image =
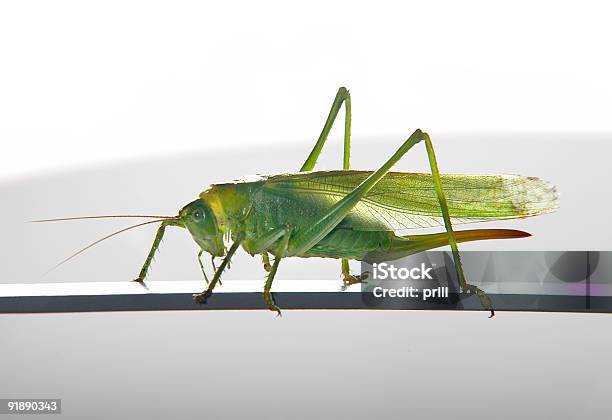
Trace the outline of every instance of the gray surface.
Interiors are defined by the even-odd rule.
[[[0,393],[5,397],[62,397],[62,419],[261,418],[435,418],[546,418],[557,419],[610,418],[608,373],[612,367],[610,334],[612,319],[608,315],[544,314],[503,314],[489,321],[483,313],[287,311],[280,320],[266,311],[195,312],[14,315],[0,317],[2,355]],[[112,222],[80,222],[58,225],[28,225],[20,222],[33,218],[111,212],[154,212],[174,214],[208,183],[256,172],[281,172],[298,167],[311,145],[296,142],[292,147],[252,149],[214,154],[210,152],[146,162],[130,162],[6,182],[0,186],[3,202],[0,280],[5,283],[70,280],[81,281],[123,280],[134,276],[149,247],[153,231],[144,229],[103,245],[42,279],[39,275],[78,246],[123,224]],[[501,172],[540,176],[558,185],[561,192],[561,211],[535,219],[486,225],[529,230],[535,237],[523,240],[468,245],[462,249],[610,249],[609,229],[604,223],[612,208],[605,182],[609,174],[610,136],[536,135],[433,135],[443,172]],[[171,231],[152,270],[152,279],[199,279],[194,246],[184,232]],[[400,137],[390,142],[356,138],[353,156],[359,168],[371,168],[381,163],[401,142]],[[286,278],[337,278],[338,266],[334,261],[300,260],[284,263],[278,275]],[[251,278],[262,271],[259,262],[241,254],[226,279]],[[401,170],[427,170],[422,150],[400,163]],[[340,164],[339,147],[327,147],[322,162],[327,169]]]
[[[612,252],[585,251],[461,251],[462,268],[469,283],[484,289],[496,312],[507,311],[612,313]],[[473,294],[459,294],[454,262],[450,251],[433,250],[416,254],[381,265],[362,263],[359,271],[365,280],[342,291],[337,280],[290,280],[276,279],[272,286],[274,302],[282,309],[330,309],[484,310],[482,303]],[[245,280],[229,280],[216,288],[212,297],[204,304],[195,302],[192,294],[202,292],[206,286],[202,280],[184,281],[148,281],[143,284],[131,281],[0,284],[0,313],[51,313],[76,312],[265,309],[261,280]],[[426,276],[415,279],[392,275],[421,267]],[[403,291],[412,290],[413,295],[383,296],[382,290]]]
[[[5,397],[33,395],[62,397],[64,418],[83,419],[129,418],[133,419],[198,418],[334,419],[365,418],[467,418],[471,419],[562,418],[609,418],[610,316],[514,314],[488,320],[484,314],[397,312],[315,312],[287,312],[281,320],[266,312],[223,312],[17,316],[3,317],[2,368],[5,383],[1,392]]]

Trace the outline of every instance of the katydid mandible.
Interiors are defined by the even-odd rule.
[[[113,217],[142,217],[155,219],[123,229],[97,241],[67,258],[63,263],[103,240],[130,229],[153,223],[161,223],[152,245],[138,276],[135,280],[143,284],[166,229],[172,226],[186,228],[200,249],[197,258],[208,287],[193,297],[196,302],[205,303],[210,297],[235,252],[241,247],[252,256],[261,255],[264,267],[268,274],[263,290],[263,297],[267,308],[281,314],[272,297],[271,288],[281,261],[287,257],[317,257],[341,259],[341,270],[344,286],[358,283],[363,279],[350,273],[348,261],[352,259],[371,263],[398,259],[418,252],[449,245],[452,252],[460,288],[465,292],[477,295],[484,307],[494,314],[491,301],[481,289],[467,282],[463,270],[457,243],[477,240],[523,238],[531,235],[520,230],[486,229],[454,231],[453,224],[529,217],[551,212],[558,207],[558,196],[553,186],[537,178],[514,175],[480,175],[440,174],[432,143],[428,134],[418,128],[377,171],[350,170],[351,98],[347,88],[340,87],[318,140],[298,173],[263,176],[253,179],[211,185],[195,200],[182,208],[177,216],[97,216],[39,220],[50,221]],[[343,170],[313,171],[342,104],[345,109]],[[425,146],[431,174],[391,172],[391,168],[414,146],[422,142]],[[224,257],[209,283],[201,260],[202,253],[209,253],[214,264],[214,257]],[[444,225],[445,233],[399,236],[397,231]],[[269,254],[275,257],[271,265]]]

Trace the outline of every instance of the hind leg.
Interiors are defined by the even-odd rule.
[[[428,135],[420,130],[416,130],[402,145],[389,160],[367,178],[358,186],[334,205],[315,222],[306,228],[296,233],[289,245],[289,255],[299,255],[303,254],[315,245],[340,223],[346,216],[388,172],[413,146],[422,141],[425,143],[427,153],[435,189],[447,233],[448,241],[452,251],[461,290],[476,294],[485,308],[491,311],[491,316],[495,315],[490,300],[481,289],[468,283],[465,278],[457,245],[457,241],[452,226],[449,212],[439,173],[436,159],[431,141]]]
[[[262,260],[263,266],[265,271],[269,273],[271,270],[272,266],[270,263],[270,261],[269,256],[267,252],[263,252],[262,255]]]
[[[354,284],[359,284],[368,278],[367,272],[361,275],[354,275],[350,274],[350,272],[347,259],[343,259],[342,264],[342,274],[343,280],[342,278],[343,283],[341,289],[342,290],[346,290],[350,286]],[[346,266],[344,263],[346,260]]]
[[[343,149],[343,169],[346,170],[350,169],[350,145],[351,123],[351,99],[349,91],[344,87],[340,87],[334,100],[328,116],[321,133],[312,151],[300,169],[300,172],[313,170],[335,120],[343,102],[345,106],[344,148]],[[349,265],[349,260],[342,257],[341,266],[343,281],[343,290],[349,285],[360,282],[359,276],[354,276],[350,274]]]

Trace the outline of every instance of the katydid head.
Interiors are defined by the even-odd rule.
[[[202,250],[214,256],[223,256],[225,253],[225,248],[223,242],[223,234],[220,230],[215,216],[209,206],[202,199],[197,199],[182,208],[179,213],[178,220],[190,233]]]
[[[223,230],[219,228],[218,222],[211,208],[200,198],[183,207],[176,216],[138,215],[132,214],[124,215],[98,215],[35,220],[31,221],[36,223],[45,222],[70,221],[89,219],[132,218],[154,219],[123,228],[91,243],[63,260],[46,272],[51,271],[98,244],[124,232],[147,225],[160,223],[154,243],[137,280],[142,281],[146,275],[148,268],[153,257],[158,248],[167,226],[176,226],[186,228],[201,249],[214,257],[224,256],[226,251],[223,240]]]

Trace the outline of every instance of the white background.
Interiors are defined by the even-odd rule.
[[[347,85],[354,95],[354,136],[406,135],[419,126],[431,132],[524,131],[601,132],[611,129],[612,69],[610,12],[605,2],[399,2],[271,2],[267,1],[181,2],[128,1],[82,2],[13,1],[0,4],[0,176],[30,173],[49,168],[67,168],[137,156],[158,155],[183,150],[312,139],[319,131],[328,106],[338,86]]]
[[[561,190],[561,209],[552,215],[490,225],[529,230],[532,239],[465,244],[461,249],[610,249],[610,228],[606,221],[612,211],[608,181],[611,131],[612,68],[610,11],[605,2],[359,2],[49,2],[0,2],[0,283],[51,281],[127,281],[135,275],[151,243],[155,228],[134,232],[103,244],[41,279],[41,272],[91,240],[124,225],[112,221],[38,225],[21,223],[32,218],[112,212],[155,212],[173,214],[211,182],[257,172],[296,170],[319,132],[338,86],[347,85],[353,94],[354,165],[371,169],[382,162],[417,126],[431,132],[443,172],[512,172],[543,177]],[[193,311],[187,312],[0,315],[0,396],[63,398],[64,419],[244,418],[255,419],[492,418],[610,419],[611,319],[610,315],[501,313],[490,321],[483,313],[351,311],[285,311],[282,320],[265,311]],[[199,279],[195,245],[183,231],[170,229],[151,274],[153,280]],[[338,261],[297,259],[280,265],[279,278],[338,278]],[[263,278],[260,262],[241,253],[225,278]],[[340,165],[340,129],[336,128],[321,160],[326,168]],[[402,160],[401,170],[428,170],[423,150]]]

